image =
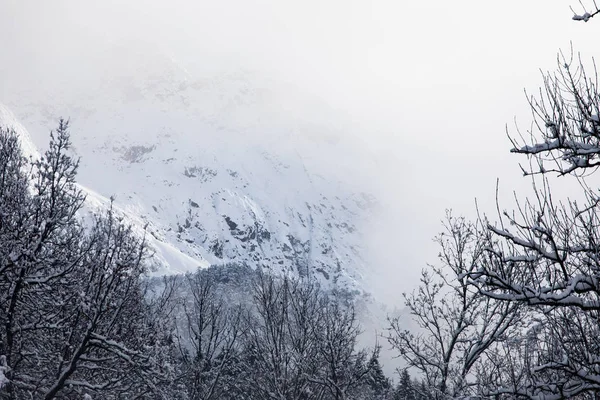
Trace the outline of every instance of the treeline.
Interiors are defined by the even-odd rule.
[[[323,290],[313,281],[278,278],[240,266],[216,267],[183,276],[150,279],[147,274],[151,259],[144,237],[132,230],[112,207],[92,217],[83,210],[85,197],[76,184],[77,162],[69,156],[70,143],[67,122],[61,121],[57,130],[51,134],[49,149],[38,160],[23,157],[17,136],[12,130],[0,129],[0,399],[366,399],[392,399],[396,391],[382,371],[378,358],[380,346],[363,350],[357,343],[360,329],[351,296],[344,292]]]
[[[360,331],[352,300],[346,294],[324,291],[315,283],[286,278],[277,278],[242,267],[242,286],[237,281],[224,284],[218,277],[229,274],[221,266],[184,276],[164,279],[160,286],[170,288],[166,291],[175,293],[174,308],[169,311],[171,325],[176,327],[174,359],[179,370],[177,383],[185,393],[184,398],[205,399],[385,399],[391,392],[390,383],[381,370],[378,359],[379,348],[358,350],[357,340]]]

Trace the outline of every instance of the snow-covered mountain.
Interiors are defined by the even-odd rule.
[[[210,264],[236,262],[280,272],[303,275],[309,272],[326,281],[362,291],[369,262],[365,259],[363,227],[378,203],[368,189],[370,164],[375,162],[363,143],[349,133],[347,116],[342,117],[294,87],[245,71],[236,70],[214,73],[190,73],[175,60],[156,51],[145,48],[132,52],[131,47],[110,47],[103,58],[124,60],[117,66],[109,66],[83,80],[71,81],[67,75],[50,87],[22,84],[6,89],[1,100],[8,106],[0,109],[0,125],[25,125],[36,147],[43,149],[59,117],[70,118],[74,151],[81,159],[79,181],[88,193],[89,201],[100,207],[115,195],[117,205],[140,227],[146,225],[159,261],[160,271],[179,272]]]

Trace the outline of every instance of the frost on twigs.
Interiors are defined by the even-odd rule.
[[[597,211],[598,199],[591,197],[580,205],[575,202],[559,203],[552,198],[548,181],[542,187],[538,187],[533,197],[518,204],[516,211],[500,213],[498,222],[491,223],[483,217],[479,222],[482,229],[479,235],[485,254],[479,258],[476,269],[468,274],[469,281],[485,297],[509,304],[522,304],[520,319],[527,328],[510,336],[510,340],[501,343],[489,357],[498,368],[498,378],[489,382],[490,395],[508,395],[536,399],[565,399],[600,390],[600,348],[596,339],[600,334],[597,320],[600,310],[600,216]]]
[[[576,14],[571,18],[574,20],[579,21],[583,20],[584,22],[588,22],[588,20],[593,16],[589,13],[587,12],[582,15],[578,15]]]
[[[539,95],[529,99],[535,122],[527,137],[520,134],[514,139],[512,152],[528,156],[530,168],[524,174],[542,175],[541,179],[531,179],[534,186],[533,196],[517,201],[515,211],[498,212],[498,219],[493,223],[482,217],[479,221],[485,255],[480,258],[476,270],[468,274],[470,283],[485,297],[506,303],[522,305],[522,319],[531,327],[503,343],[495,356],[500,378],[491,382],[491,395],[507,395],[535,399],[591,398],[580,397],[600,390],[600,330],[598,323],[600,310],[600,196],[590,176],[600,164],[600,139],[599,96],[596,70],[588,76],[580,63],[566,62],[563,56],[557,72],[544,75],[544,86]],[[582,193],[572,194],[580,200],[559,199],[553,192],[551,175],[576,176]],[[502,363],[510,356],[509,364]]]
[[[446,230],[437,237],[436,241],[440,247],[439,266],[432,266],[422,272],[420,288],[405,297],[405,304],[413,317],[413,321],[419,329],[411,332],[405,326],[399,318],[391,319],[387,337],[392,347],[406,362],[409,367],[419,371],[429,389],[424,397],[439,399],[482,398],[488,382],[498,382],[497,364],[492,361],[507,337],[513,337],[520,324],[519,304],[499,301],[491,297],[484,296],[468,281],[477,275],[477,270],[486,257],[486,242],[481,240],[482,234],[478,226],[461,218],[457,218],[448,213],[444,226]]]
[[[162,376],[154,359],[159,354],[147,349],[156,344],[154,327],[156,313],[145,300],[142,278],[145,272],[146,249],[144,239],[137,236],[109,210],[95,217],[92,225],[85,229],[77,216],[86,199],[76,184],[77,161],[69,156],[70,140],[67,121],[61,120],[57,130],[50,135],[49,149],[37,159],[29,162],[22,156],[16,132],[0,128],[0,353],[0,399],[36,398],[41,399],[96,397],[110,398],[140,398],[139,393],[152,393],[154,398],[159,398]]]
[[[571,10],[572,10],[574,14],[572,18],[573,20],[578,21],[582,21],[587,22],[596,15],[600,13],[600,10],[597,5],[596,0],[594,0],[593,3],[593,11],[589,13],[584,5],[580,0],[580,4],[582,8],[583,13],[577,13],[572,7]]]
[[[558,61],[558,68],[556,72],[543,74],[544,84],[537,96],[530,96],[529,101],[534,118],[533,128],[524,134],[519,131],[511,139],[514,147],[511,152],[529,155],[530,167],[523,169],[524,175],[554,173],[561,175],[573,173],[584,173],[600,165],[600,96],[595,63],[593,63],[593,74],[588,75],[579,59],[575,62],[571,54],[569,61],[561,54]]]
[[[518,131],[511,139],[514,153],[526,155],[529,168],[521,167],[526,175],[542,175],[532,180],[534,188],[533,195],[523,200],[516,199],[516,210],[501,212],[499,206],[497,222],[490,222],[484,217],[479,219],[481,230],[479,236],[486,254],[480,258],[476,269],[468,274],[469,281],[485,297],[510,304],[521,304],[521,319],[529,327],[504,342],[490,358],[498,367],[498,378],[490,382],[488,395],[536,399],[592,398],[586,396],[600,392],[600,328],[598,324],[600,312],[600,197],[592,176],[600,164],[600,96],[595,65],[586,73],[581,61],[560,55],[557,72],[544,74],[544,84],[538,95],[529,98],[533,119],[532,129],[523,134]],[[552,191],[553,175],[576,178],[582,193],[568,193],[580,200],[560,199]]]

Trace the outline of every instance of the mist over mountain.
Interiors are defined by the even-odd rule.
[[[235,262],[295,275],[315,275],[325,282],[338,283],[362,291],[366,286],[369,267],[366,259],[364,227],[378,212],[378,204],[374,191],[369,189],[370,172],[377,166],[377,158],[359,138],[348,133],[352,128],[347,120],[308,96],[293,92],[293,88],[255,73],[242,70],[212,74],[194,75],[172,58],[155,49],[129,43],[108,48],[102,59],[123,60],[122,64],[89,76],[84,83],[75,85],[67,79],[49,94],[35,85],[7,88],[7,106],[27,128],[36,145],[42,146],[58,117],[69,111],[75,155],[81,158],[79,177],[90,198],[116,197],[116,205],[141,226],[146,224],[163,264],[158,271],[183,272],[202,265]],[[173,258],[172,248],[184,256]]]
[[[178,164],[161,170],[201,167],[216,154],[223,169],[229,162],[244,163],[235,154],[242,152],[259,153],[263,148],[281,161],[318,175],[336,184],[343,182],[345,196],[363,193],[374,196],[378,205],[368,217],[353,223],[363,237],[360,242],[369,272],[362,277],[372,281],[373,291],[390,303],[401,303],[401,292],[413,289],[421,266],[435,259],[436,249],[430,238],[437,232],[445,207],[472,208],[474,194],[469,183],[491,174],[492,166],[504,162],[497,157],[472,152],[469,144],[478,141],[481,131],[501,127],[513,112],[488,114],[488,102],[456,101],[453,91],[438,91],[436,87],[449,88],[457,71],[465,70],[454,53],[469,51],[462,43],[452,46],[420,25],[415,32],[413,15],[423,15],[430,5],[410,5],[404,12],[391,2],[285,2],[263,1],[253,4],[236,0],[218,2],[111,1],[90,5],[74,1],[62,0],[51,3],[8,1],[0,5],[0,45],[8,62],[0,64],[0,73],[7,78],[0,83],[0,99],[28,129],[36,145],[43,148],[59,117],[71,118],[74,145],[82,160],[80,182],[104,197],[115,194],[119,203],[134,195],[129,183],[98,178],[96,171],[106,169],[105,177],[121,167],[142,168],[122,160],[156,146],[152,153],[139,154],[140,159],[157,158],[175,150],[164,135],[172,135],[170,141],[180,141],[177,151],[199,152],[178,157]],[[447,151],[465,127],[462,119],[475,114],[489,115],[483,124],[479,122],[456,152]],[[503,84],[501,90],[487,88],[490,97],[502,99],[509,87]],[[501,135],[487,135],[491,147],[505,145]],[[315,188],[314,196],[332,197],[325,189]],[[182,197],[174,205],[185,208],[190,196]],[[445,60],[443,68],[429,60],[432,56]],[[177,211],[177,220],[185,225],[185,211]],[[154,214],[150,200],[141,214]],[[301,178],[297,185],[305,194],[309,192]],[[202,162],[182,159],[202,154]],[[471,65],[466,70],[471,76],[480,70]],[[467,80],[465,97],[475,89]],[[434,53],[424,43],[437,49]]]

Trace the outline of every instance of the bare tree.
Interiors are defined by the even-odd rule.
[[[341,293],[324,291],[313,280],[298,280],[285,277],[279,278],[258,272],[254,285],[252,309],[248,319],[247,332],[244,336],[244,352],[243,364],[250,373],[245,375],[249,397],[255,399],[339,400],[344,399],[383,399],[382,395],[374,398],[376,392],[387,382],[383,377],[377,358],[379,346],[372,351],[359,349],[357,343],[360,330],[352,299]]]
[[[75,184],[77,164],[68,154],[70,143],[67,123],[61,120],[58,130],[51,135],[49,150],[29,166],[20,153],[15,133],[0,131],[0,161],[2,167],[0,193],[0,352],[6,383],[0,391],[0,398],[71,398],[89,393],[101,393],[108,399],[122,396],[134,398],[151,394],[155,398],[161,398],[157,383],[161,375],[147,350],[149,327],[141,277],[144,273],[145,244],[143,239],[119,219],[112,210],[100,215],[86,228],[80,223],[78,212],[82,209],[84,197]]]
[[[354,307],[351,301],[335,292],[322,300],[322,304],[319,309],[321,324],[320,329],[315,331],[319,353],[323,360],[322,372],[312,380],[327,389],[331,399],[342,400],[353,398],[358,398],[358,392],[365,389],[361,388],[378,365],[379,346],[375,346],[370,354],[366,349],[357,350],[357,343],[358,337],[361,332]]]
[[[150,361],[150,355],[144,351],[144,338],[139,335],[144,332],[145,305],[141,278],[145,270],[144,261],[145,246],[143,240],[137,237],[128,226],[122,224],[110,210],[107,215],[98,217],[87,240],[83,244],[82,263],[72,275],[64,290],[69,294],[63,301],[67,304],[64,315],[57,315],[62,323],[60,336],[56,337],[57,347],[48,352],[57,357],[55,372],[48,381],[43,398],[53,399],[62,391],[66,393],[80,393],[78,389],[127,395],[132,397],[152,393],[159,397],[159,391],[155,386],[153,365]]]
[[[197,271],[196,273],[185,275],[184,296],[181,302],[181,308],[182,320],[177,323],[177,327],[180,331],[178,338],[178,344],[184,365],[184,370],[187,393],[192,399],[205,400],[223,398],[224,393],[233,382],[224,378],[232,368],[232,364],[238,361],[236,357],[239,352],[239,342],[244,329],[242,319],[245,314],[242,308],[236,305],[229,305],[218,293],[219,289],[214,275],[207,271]]]
[[[483,377],[476,373],[479,367],[486,359],[486,354],[515,327],[519,315],[518,304],[505,303],[481,295],[468,281],[468,274],[477,269],[479,264],[486,255],[483,241],[479,240],[479,233],[475,226],[462,218],[455,218],[448,212],[444,231],[437,239],[441,249],[440,255],[441,267],[432,266],[422,272],[421,285],[416,292],[405,296],[406,304],[418,328],[415,332],[407,331],[399,318],[391,319],[388,340],[412,368],[416,368],[421,374],[432,396],[437,399],[457,398],[476,394],[479,390],[477,384]],[[484,369],[479,369],[480,373],[490,373]]]
[[[264,273],[258,273],[253,288],[253,307],[248,324],[248,333],[245,345],[251,367],[258,372],[251,377],[259,384],[255,396],[261,399],[302,399],[321,398],[320,391],[308,378],[316,370],[315,361],[316,345],[312,331],[320,325],[319,316],[317,312],[318,302],[321,295],[315,286],[301,287],[300,282],[286,277],[279,279]]]
[[[544,89],[530,101],[534,119],[533,129],[512,139],[514,153],[527,155],[529,165],[522,168],[525,174],[534,177],[534,197],[518,203],[516,211],[500,213],[498,223],[492,224],[482,217],[481,222],[488,230],[480,236],[486,242],[486,256],[470,274],[470,279],[487,298],[526,305],[535,317],[537,329],[520,338],[520,344],[529,342],[527,338],[535,337],[536,346],[520,347],[524,355],[522,377],[509,387],[499,387],[496,393],[513,393],[533,398],[558,399],[585,396],[600,390],[600,329],[598,324],[600,316],[600,223],[598,209],[600,198],[593,184],[593,172],[600,164],[600,97],[596,72],[588,76],[581,62],[561,56],[557,73],[544,75]],[[552,192],[552,175],[575,177],[580,184],[581,190],[576,199],[556,200]]]
[[[61,287],[69,273],[73,272],[82,256],[78,252],[82,230],[77,221],[76,214],[83,204],[84,196],[75,188],[76,163],[64,154],[70,148],[66,122],[61,121],[56,133],[51,134],[49,150],[30,167],[22,155],[16,134],[4,130],[0,132],[3,147],[0,152],[3,165],[1,195],[2,220],[0,224],[2,243],[0,266],[0,319],[2,323],[0,352],[5,357],[8,370],[9,385],[6,391],[9,397],[14,397],[20,388],[36,389],[40,378],[28,373],[37,363],[37,354],[29,350],[39,344],[39,333],[44,332],[56,332],[61,328],[57,323],[57,314],[66,307],[61,303]]]

